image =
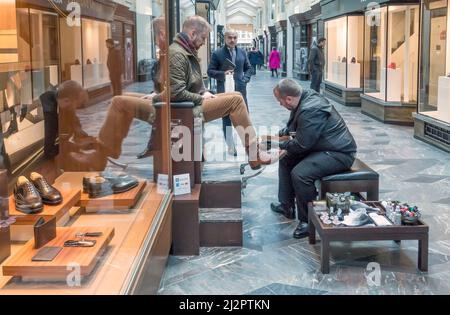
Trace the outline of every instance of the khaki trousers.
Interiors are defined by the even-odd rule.
[[[132,93],[127,93],[126,95],[114,97],[108,110],[107,116],[99,134],[99,139],[106,151],[106,155],[116,159],[120,157],[123,140],[127,137],[131,125],[134,118],[153,124],[155,119],[155,109],[152,104],[152,100],[141,99],[146,94]]]
[[[250,120],[248,111],[244,99],[240,93],[234,92],[236,93],[225,93],[216,95],[217,97],[212,99],[204,100],[201,107],[205,122],[207,122],[229,116],[233,125],[235,128],[242,143],[246,149],[252,144],[256,144],[257,140],[256,132]]]

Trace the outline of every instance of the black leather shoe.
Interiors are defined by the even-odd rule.
[[[154,152],[153,141],[154,135],[155,137],[156,128],[152,128],[151,134],[145,150],[139,154],[137,155],[137,159],[142,159],[153,156]]]
[[[108,175],[105,175],[105,178],[110,182],[113,193],[116,194],[126,192],[134,188],[139,184],[138,180],[131,176],[127,175],[123,175],[115,177],[108,177]]]
[[[287,218],[292,220],[295,219],[295,207],[280,203],[271,203],[271,209],[272,211],[283,215]]]
[[[86,188],[88,195],[89,193],[89,198],[98,198],[113,194],[113,191],[111,187],[111,183],[104,178],[100,176],[94,176],[96,177],[91,177],[87,179],[86,180]]]
[[[38,191],[34,185],[25,177],[21,176],[17,181],[14,191],[15,205],[17,210],[26,214],[33,214],[43,211],[43,206],[42,199]]]
[[[50,185],[48,183],[44,177],[40,174],[33,172],[30,176],[30,180],[40,194],[43,203],[49,205],[55,205],[60,204],[63,200],[61,193],[57,189]]]
[[[300,221],[298,225],[293,234],[293,237],[296,239],[301,239],[309,236],[309,233],[308,224],[304,222]]]

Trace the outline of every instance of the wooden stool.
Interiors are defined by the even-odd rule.
[[[356,159],[350,171],[325,177],[320,180],[320,196],[322,200],[325,199],[326,193],[340,193],[351,192],[356,193],[367,192],[367,200],[374,201],[379,201],[379,174],[373,170],[359,159]]]

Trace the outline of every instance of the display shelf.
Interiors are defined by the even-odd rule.
[[[87,193],[81,193],[80,200],[78,204],[79,206],[91,209],[106,209],[111,210],[118,209],[131,208],[135,206],[141,196],[143,191],[147,184],[147,181],[140,181],[138,186],[127,192],[123,193],[110,195],[99,198],[91,199]],[[82,189],[82,182],[83,176],[87,173],[81,172],[66,172],[55,181],[59,183],[64,183],[69,186],[79,188],[77,189]]]
[[[131,208],[135,206],[139,199],[146,185],[146,181],[140,181],[138,186],[127,192],[105,196],[100,198],[91,199],[87,193],[81,193],[81,197],[80,199],[79,206],[89,208],[117,209],[127,208]]]
[[[3,275],[20,277],[24,280],[33,280],[52,281],[65,280],[69,274],[73,272],[75,267],[81,277],[88,276],[93,270],[98,260],[114,236],[114,228],[104,227],[61,227],[57,229],[57,234],[56,238],[49,242],[46,246],[55,246],[63,248],[53,261],[49,262],[32,262],[32,258],[39,250],[34,248],[34,239],[29,241],[3,265]],[[75,235],[78,233],[85,233],[87,232],[103,232],[102,236],[88,239],[95,239],[96,243],[94,247],[87,248],[62,247],[65,241],[76,239]],[[74,266],[74,268],[67,268],[70,266]]]
[[[152,288],[145,294],[156,294],[158,290],[158,285],[162,276],[171,244],[171,228],[172,224],[171,207],[172,195],[161,195],[157,193],[156,184],[148,183],[141,198],[142,202],[139,207],[127,212],[109,211],[86,214],[80,212],[71,218],[70,227],[83,227],[88,226],[98,230],[106,226],[114,228],[114,236],[91,274],[78,286],[68,286],[66,282],[27,282],[18,280],[13,277],[0,274],[0,295],[32,295],[36,294],[43,295],[55,295],[80,294],[84,295],[101,294],[124,294],[141,293],[138,282],[146,276],[150,276],[151,280],[145,277],[146,288]],[[9,264],[8,260],[15,256],[25,245],[18,243],[13,243],[11,247],[12,257],[8,258],[2,265]],[[142,266],[145,262],[152,269],[144,269]],[[145,270],[151,270],[151,273],[146,273]]]
[[[35,214],[26,214],[17,210],[16,211],[14,197],[12,194],[9,199],[9,213],[11,217],[16,217],[16,225],[33,225],[39,217],[43,217],[48,219],[56,217],[57,222],[66,215],[72,207],[79,203],[81,195],[81,190],[74,188],[67,188],[62,185],[55,184],[54,187],[60,191],[63,198],[63,202],[61,204],[52,206],[48,205],[44,205],[43,211]]]

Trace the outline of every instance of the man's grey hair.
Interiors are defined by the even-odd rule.
[[[183,32],[187,32],[190,30],[194,29],[201,33],[211,32],[212,28],[208,21],[202,17],[197,15],[195,15],[187,18],[183,24]]]
[[[224,34],[225,36],[232,35],[236,35],[237,37],[238,33],[236,30],[232,29],[227,29]]]
[[[280,97],[284,98],[289,96],[292,97],[299,97],[301,96],[303,92],[303,88],[295,81],[291,79],[283,79],[275,86],[274,91],[276,91]]]

